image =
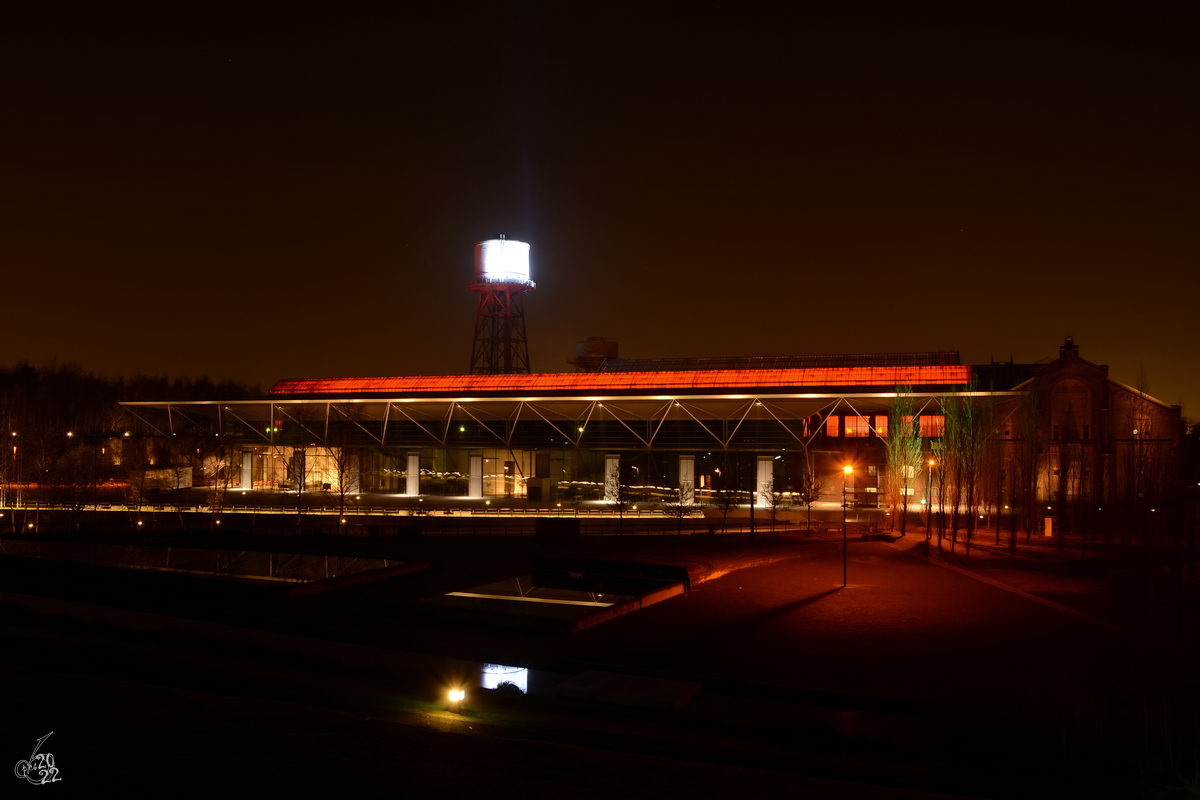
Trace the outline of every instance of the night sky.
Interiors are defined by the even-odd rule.
[[[147,373],[271,383],[283,377],[465,373],[469,366],[476,296],[468,290],[475,242],[501,233],[531,243],[535,291],[526,301],[533,370],[566,371],[576,341],[595,335],[616,339],[623,357],[878,352],[959,348],[966,363],[1056,356],[1064,335],[1074,335],[1084,358],[1112,366],[1112,375],[1200,416],[1196,295],[1200,193],[1196,3],[1048,4],[553,2],[23,4],[0,11],[0,234],[2,362],[74,362],[103,375]]]

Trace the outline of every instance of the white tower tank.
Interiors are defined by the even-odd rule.
[[[495,283],[507,283],[524,285],[532,288],[536,285],[530,279],[529,257],[530,245],[524,242],[503,238],[482,241],[475,245],[475,269],[474,280],[476,284]]]

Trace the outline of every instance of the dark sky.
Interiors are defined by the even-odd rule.
[[[463,373],[469,368],[475,298],[468,290],[474,242],[502,233],[531,243],[535,291],[526,301],[533,370],[566,371],[577,340],[606,335],[629,357],[875,352],[960,348],[964,362],[1053,357],[1065,334],[1075,336],[1083,357],[1112,366],[1114,376],[1200,415],[1198,355],[1198,25],[1193,3],[1031,4],[660,2],[441,2],[388,4],[38,3],[0,12],[0,244],[2,361],[76,362],[97,373],[232,378],[268,386],[281,377]]]

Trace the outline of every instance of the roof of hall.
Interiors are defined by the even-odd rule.
[[[763,356],[725,356],[633,359],[610,358],[603,361],[598,371],[607,372],[692,371],[727,370],[797,369],[921,366],[956,366],[960,364],[958,350],[920,352]]]
[[[705,369],[654,371],[345,378],[288,379],[279,381],[270,391],[272,397],[353,396],[385,395],[418,397],[471,395],[496,396],[629,395],[662,394],[750,394],[798,392],[809,393],[849,389],[858,393],[869,390],[893,391],[898,386],[911,386],[914,390],[961,389],[970,383],[971,367],[957,365],[894,365],[803,368],[752,369]]]

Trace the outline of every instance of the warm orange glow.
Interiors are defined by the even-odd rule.
[[[832,368],[605,373],[545,373],[541,374],[429,376],[281,380],[272,389],[270,394],[381,394],[496,392],[553,392],[646,391],[677,389],[734,389],[751,391],[758,388],[923,385],[967,385],[970,377],[970,366],[897,366]]]
[[[853,468],[851,465],[847,465],[843,467],[843,472],[847,475],[852,474],[853,472]]]

